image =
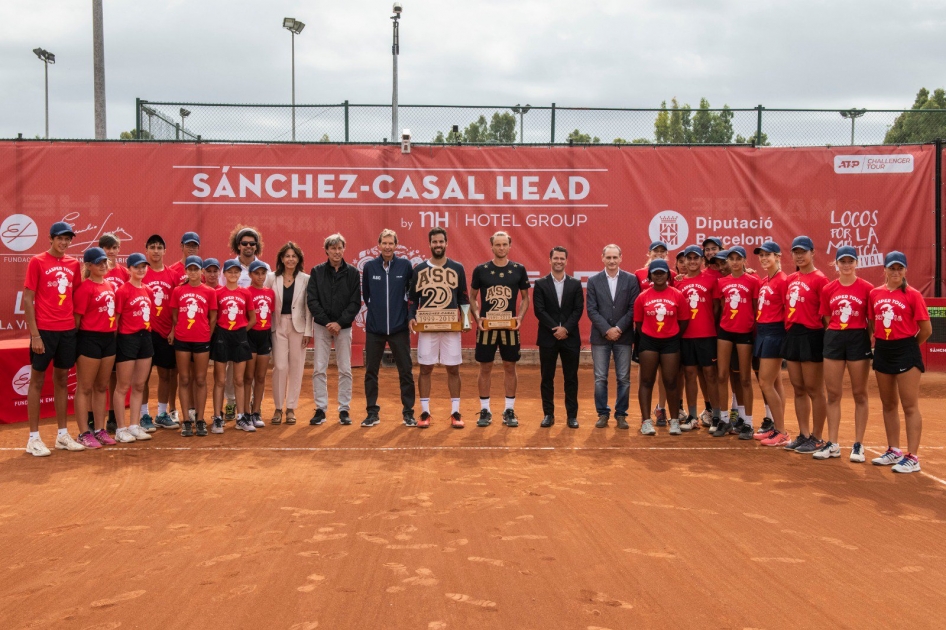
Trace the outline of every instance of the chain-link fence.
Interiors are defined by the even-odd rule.
[[[398,108],[397,130],[411,129],[413,143],[524,144],[719,144],[752,143],[771,146],[869,145],[923,143],[946,137],[946,110],[823,110],[769,109],[762,106],[737,109],[679,108],[637,109],[560,107],[553,104],[546,106],[477,106],[403,105]],[[223,142],[296,142],[369,143],[392,142],[392,106],[347,103],[314,105],[268,105],[153,102],[137,100],[137,127],[141,139]]]

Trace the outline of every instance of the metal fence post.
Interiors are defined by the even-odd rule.
[[[552,144],[555,144],[555,103],[552,103]]]
[[[349,142],[349,101],[345,99],[344,104],[344,139],[346,143]]]
[[[934,177],[935,185],[934,202],[935,232],[935,267],[934,276],[935,282],[934,297],[942,297],[942,218],[943,166],[942,162],[943,144],[942,138],[938,138],[934,141],[935,153],[934,165],[935,171]]]
[[[141,111],[141,99],[136,97],[135,114],[136,112],[135,135],[135,139],[140,139],[140,133]]]
[[[757,123],[756,142],[756,146],[762,146],[762,115],[763,107],[761,104],[757,106]]]

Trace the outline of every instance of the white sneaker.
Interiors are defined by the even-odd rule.
[[[179,423],[180,421],[179,415],[177,410],[176,410],[169,412],[169,416],[175,423]]]
[[[86,447],[76,441],[67,433],[58,435],[55,444],[55,448],[60,450],[77,451],[82,451],[86,450]]]
[[[115,440],[120,443],[132,443],[136,441],[135,437],[128,428],[119,428],[116,432],[115,436]]]
[[[840,445],[830,442],[826,442],[821,448],[812,454],[813,458],[821,460],[832,458],[839,458],[841,453]]]
[[[139,426],[135,427],[130,427],[127,429],[129,433],[135,440],[140,441],[145,441],[153,439],[152,435],[148,433],[143,429]]]
[[[653,421],[650,419],[648,419],[643,421],[641,426],[640,433],[646,436],[652,436],[656,435],[656,431],[654,427]]]
[[[710,410],[704,410],[700,415],[700,421],[703,427],[711,427],[713,423],[712,420],[713,420],[712,411]]]
[[[888,448],[887,451],[879,457],[872,459],[872,465],[888,466],[896,464],[903,458],[903,453],[898,449]]]
[[[670,424],[669,433],[671,435],[678,435],[682,434],[680,426],[680,420],[676,418],[672,418],[669,423]]]
[[[918,461],[915,457],[909,456],[904,456],[899,462],[892,467],[892,471],[898,473],[910,473],[919,472],[921,469]]]
[[[26,452],[37,457],[43,457],[51,455],[51,453],[40,437],[36,437],[28,439],[28,444],[26,448]]]
[[[850,461],[853,462],[861,463],[865,461],[864,449],[860,442],[856,442],[852,447],[850,457]]]

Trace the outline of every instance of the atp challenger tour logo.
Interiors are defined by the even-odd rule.
[[[418,273],[417,291],[422,294],[424,301],[423,310],[442,310],[447,308],[452,298],[452,291],[459,286],[458,274],[452,269],[429,266]]]
[[[649,225],[649,234],[651,241],[661,241],[667,244],[669,250],[677,249],[683,246],[687,241],[689,234],[689,228],[687,220],[678,212],[671,210],[666,210],[659,213],[653,217]]]
[[[486,289],[485,300],[491,304],[490,311],[494,311],[498,312],[507,311],[509,307],[509,303],[512,298],[512,291],[510,287],[504,286],[493,286]]]

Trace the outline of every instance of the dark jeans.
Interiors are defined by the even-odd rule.
[[[578,372],[580,352],[580,346],[570,345],[563,340],[559,340],[554,347],[539,347],[541,381],[540,390],[544,415],[554,416],[554,383],[557,359],[561,357],[564,381],[565,403],[566,414],[567,418],[577,418],[578,410]]]
[[[399,374],[402,414],[413,414],[413,408],[415,400],[415,390],[410,349],[410,333],[406,330],[399,333],[389,335],[366,333],[365,348],[366,355],[365,368],[365,392],[368,414],[378,414],[381,410],[377,404],[378,394],[378,374],[384,350],[386,343],[390,348]]]
[[[614,357],[617,387],[614,411],[615,416],[626,416],[628,411],[630,386],[630,369],[632,346],[617,344],[608,343],[599,345],[592,345],[592,353],[595,382],[594,397],[597,415],[610,415],[611,409],[608,405],[608,380],[610,363],[612,353]]]

